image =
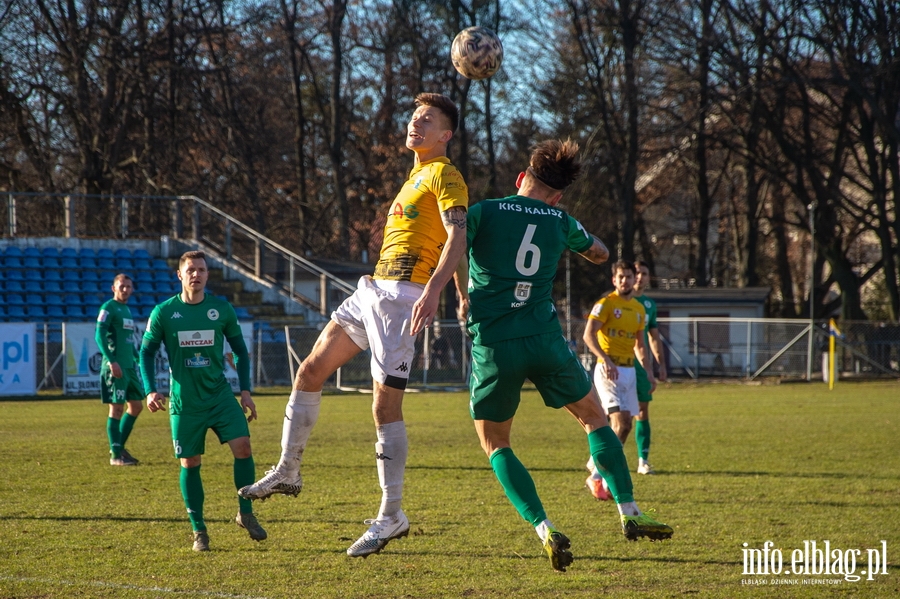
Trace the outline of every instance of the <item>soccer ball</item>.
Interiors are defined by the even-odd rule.
[[[499,70],[503,59],[503,49],[500,40],[492,30],[478,26],[474,26],[465,29],[458,33],[453,41],[451,49],[451,58],[453,66],[460,74],[469,79],[477,80],[489,78]]]

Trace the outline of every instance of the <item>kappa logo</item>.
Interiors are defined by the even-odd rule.
[[[407,372],[408,370],[408,366],[406,362],[402,362],[400,366],[395,369],[401,372]]]
[[[170,317],[170,319],[178,319],[182,318],[182,316],[179,312],[175,311]]]

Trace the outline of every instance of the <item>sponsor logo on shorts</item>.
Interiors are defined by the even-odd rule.
[[[211,362],[210,359],[203,356],[199,353],[195,353],[193,357],[185,359],[185,366],[188,368],[204,368],[209,366]]]
[[[201,330],[199,331],[179,331],[178,334],[179,347],[206,347],[213,346],[215,341],[215,334],[213,330]]]
[[[218,311],[214,309],[210,309],[207,313],[207,317],[211,320],[216,321],[219,317],[219,313]]]

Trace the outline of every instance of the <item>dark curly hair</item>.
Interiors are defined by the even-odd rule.
[[[538,143],[533,147],[530,161],[530,170],[532,175],[542,183],[555,190],[563,190],[576,180],[582,171],[582,166],[578,157],[579,145],[570,139],[563,140],[548,140]]]

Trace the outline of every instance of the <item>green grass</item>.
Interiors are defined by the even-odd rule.
[[[613,504],[596,502],[583,487],[587,444],[576,423],[563,413],[544,408],[535,392],[525,392],[513,431],[513,448],[532,474],[551,520],[571,537],[576,561],[566,574],[553,573],[532,528],[521,520],[507,501],[479,447],[463,394],[408,394],[405,407],[411,447],[403,507],[412,521],[412,534],[365,560],[347,558],[345,548],[365,530],[363,519],[373,517],[381,498],[373,456],[374,433],[368,397],[357,395],[326,396],[304,462],[305,489],[298,498],[277,497],[255,505],[270,539],[256,544],[231,522],[237,509],[229,451],[209,435],[203,471],[212,552],[198,555],[190,551],[190,528],[182,505],[166,416],[143,412],[128,447],[143,463],[135,469],[107,466],[104,408],[95,400],[3,402],[0,426],[0,597],[261,597],[368,598],[395,597],[877,597],[900,596],[900,463],[898,437],[900,387],[895,383],[840,383],[832,393],[823,385],[671,385],[659,391],[652,406],[654,477],[634,475],[636,501],[645,509],[652,508],[677,531],[672,541],[631,543],[623,539]],[[830,541],[833,548],[867,550],[887,540],[888,574],[833,586],[745,586],[741,580],[820,579],[824,576],[743,576],[743,543],[758,549],[768,539],[788,557],[807,540]],[[258,392],[260,421],[251,425],[259,475],[277,459],[285,394]],[[632,468],[637,464],[632,438],[625,448]]]

